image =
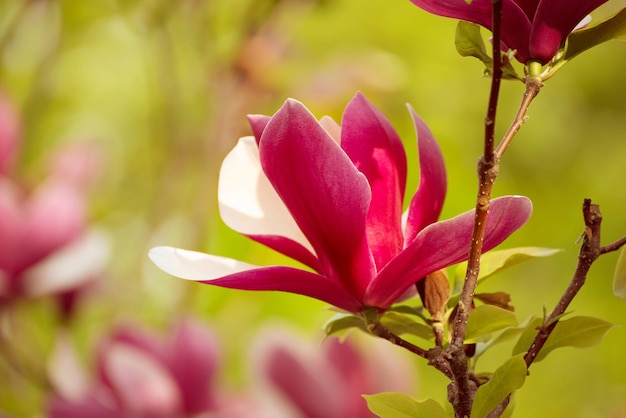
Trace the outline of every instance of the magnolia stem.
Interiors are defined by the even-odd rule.
[[[534,76],[528,76],[525,83],[526,87],[522,100],[514,120],[502,139],[495,152],[496,161],[499,161],[510,144],[513,138],[521,128],[521,126],[526,122],[526,114],[531,103],[538,94],[543,84],[541,78]]]
[[[467,270],[462,292],[458,304],[457,314],[454,322],[452,339],[447,351],[450,356],[450,364],[454,377],[449,387],[448,396],[457,417],[469,417],[477,387],[471,380],[468,371],[467,357],[463,348],[470,306],[472,302],[480,268],[480,255],[482,250],[487,218],[493,186],[498,173],[498,160],[494,152],[496,118],[498,101],[502,76],[501,41],[502,0],[492,0],[492,50],[493,64],[490,94],[485,123],[484,152],[478,163],[478,170],[479,188],[477,198],[474,224],[470,246]]]

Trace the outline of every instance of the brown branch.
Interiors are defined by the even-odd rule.
[[[524,358],[528,369],[534,361],[559,321],[559,318],[563,315],[586,281],[587,275],[592,265],[601,254],[616,250],[626,244],[626,237],[604,247],[600,246],[602,216],[598,204],[592,204],[590,199],[585,199],[583,205],[583,215],[585,226],[583,242],[579,254],[577,266],[573,276],[567,288],[554,309],[546,319],[540,328]],[[510,393],[487,417],[492,418],[501,416],[510,401]]]
[[[619,250],[622,246],[626,245],[626,236],[625,236],[613,243],[607,245],[600,248],[600,254],[603,254]]]

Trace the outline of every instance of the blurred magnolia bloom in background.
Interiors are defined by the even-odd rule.
[[[269,328],[260,332],[252,352],[253,364],[252,369],[256,369],[258,380],[254,386],[262,396],[261,403],[267,406],[282,403],[286,408],[281,411],[267,407],[273,413],[262,417],[283,418],[363,418],[376,416],[368,410],[366,402],[362,395],[390,391],[412,393],[415,389],[411,359],[388,342],[369,338],[365,341],[354,339],[352,334],[342,342],[334,336],[321,342],[307,342],[295,333],[275,328]],[[356,342],[366,343],[366,349]]]
[[[96,377],[91,379],[84,376],[84,370],[74,365],[75,361],[68,352],[67,341],[61,341],[56,356],[50,364],[51,378],[58,393],[50,400],[48,413],[51,418],[108,417],[182,417],[218,410],[217,400],[213,393],[214,380],[218,363],[217,342],[212,333],[200,323],[187,319],[178,323],[167,340],[162,340],[138,328],[124,327],[115,331],[99,345],[96,355]],[[73,369],[76,374],[67,373]]]
[[[389,121],[359,92],[347,106],[340,125],[328,117],[317,120],[302,103],[289,98],[273,117],[256,115],[248,117],[255,137],[243,137],[225,159],[220,172],[218,196],[221,217],[229,227],[309,267],[313,272],[285,266],[258,267],[231,259],[168,247],[158,247],[150,250],[150,258],[163,270],[176,276],[218,286],[248,290],[274,290],[306,295],[351,312],[359,312],[368,306],[387,309],[420,279],[433,272],[467,259],[474,218],[473,210],[444,221],[438,221],[446,192],[446,173],[441,151],[431,132],[421,118],[411,111],[417,132],[420,168],[420,184],[403,217],[407,164],[403,144]],[[483,251],[489,250],[502,242],[529,219],[532,209],[531,200],[520,196],[507,196],[491,201]]]
[[[219,343],[213,332],[197,321],[187,318],[176,323],[168,338],[159,338],[135,327],[122,327],[114,331],[98,345],[95,356],[95,374],[91,377],[78,362],[70,342],[61,334],[49,366],[49,375],[56,392],[48,401],[49,418],[79,418],[87,417],[110,418],[177,418],[194,416],[228,418],[354,418],[375,417],[369,411],[362,395],[388,391],[412,392],[415,388],[409,357],[387,342],[368,339],[366,351],[350,337],[342,342],[333,337],[321,342],[304,340],[294,332],[272,325],[259,332],[247,353],[250,363],[247,373],[248,387],[234,391],[227,388],[218,367],[224,361],[219,353]]]
[[[50,164],[49,176],[33,187],[26,187],[13,166],[16,159],[21,139],[20,135],[21,129],[17,112],[8,100],[0,95],[0,299],[5,301],[15,297],[30,297],[51,294],[64,294],[78,289],[95,279],[103,270],[109,258],[109,240],[102,231],[89,227],[87,217],[86,187],[95,179],[101,159],[98,153],[89,150],[87,145],[71,146],[58,150]]]

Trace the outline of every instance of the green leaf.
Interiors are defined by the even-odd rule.
[[[478,280],[481,281],[489,277],[502,270],[530,259],[541,257],[547,257],[556,254],[562,250],[557,249],[538,247],[518,247],[509,249],[492,251],[486,253],[481,256],[480,270]],[[467,261],[457,265],[454,276],[457,289],[464,279],[467,267]]]
[[[479,25],[462,20],[458,22],[455,34],[455,45],[458,53],[464,57],[474,57],[480,60],[486,67],[485,73],[490,76],[493,66],[493,61],[486,49],[481,33]],[[502,69],[503,72],[502,77],[506,79],[521,79],[510,62],[506,62]]]
[[[564,55],[562,61],[568,61],[577,55],[589,49],[612,39],[623,39],[626,35],[626,7],[614,15],[591,27],[576,31],[569,35]]]
[[[613,284],[613,291],[615,295],[621,298],[626,301],[626,245],[621,250],[617,262],[614,275]]]
[[[614,325],[601,319],[584,316],[579,316],[564,320],[560,320],[542,348],[534,361],[537,362],[542,360],[555,349],[563,347],[588,348],[597,345],[603,337]],[[542,324],[541,319],[537,318],[529,323],[513,350],[513,354],[523,353],[527,352],[538,331],[535,329]]]
[[[513,349],[512,355],[525,354],[528,350],[538,332],[538,328],[542,325],[543,321],[541,317],[531,316],[526,322],[521,335]]]
[[[522,387],[524,383],[527,373],[527,369],[522,353],[509,359],[495,371],[491,379],[486,383],[477,389],[471,414],[471,418],[481,418],[486,416],[509,394]]]
[[[480,26],[476,24],[465,21],[459,21],[456,28],[455,39],[455,44],[457,52],[462,56],[465,57],[471,56],[477,58],[489,67],[492,65],[492,60],[486,50],[480,30]]]
[[[514,313],[510,311],[491,305],[481,305],[470,311],[466,331],[465,343],[471,343],[487,341],[492,333],[506,328],[518,326],[518,322]]]
[[[448,418],[448,415],[443,407],[431,398],[420,402],[402,393],[394,392],[385,392],[372,395],[362,395],[366,399],[369,410],[381,418]]]
[[[392,332],[397,335],[410,334],[426,340],[430,340],[434,339],[434,335],[432,329],[428,326],[416,321],[416,317],[412,315],[411,316],[399,313],[400,312],[387,311],[381,319],[381,323]]]
[[[492,347],[508,341],[518,336],[522,333],[525,328],[523,325],[518,327],[514,327],[508,328],[499,333],[492,339],[487,342],[483,343],[476,343],[476,351],[474,355],[474,359],[476,360]]]
[[[325,333],[327,337],[333,335],[341,333],[349,330],[353,328],[358,328],[368,333],[365,323],[363,319],[357,316],[351,314],[343,313],[338,313],[326,322],[323,327]]]

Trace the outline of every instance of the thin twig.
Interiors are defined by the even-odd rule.
[[[559,318],[563,315],[586,281],[587,275],[592,265],[600,255],[616,250],[626,244],[626,237],[606,246],[600,246],[602,216],[598,205],[592,204],[590,199],[585,199],[583,205],[583,216],[585,224],[584,240],[579,254],[577,267],[570,283],[554,309],[547,318],[535,337],[524,358],[528,369],[534,361],[540,351],[559,322]],[[510,394],[487,416],[491,418],[500,417],[510,402]]]
[[[513,121],[497,148],[495,152],[495,157],[497,161],[499,161],[510,144],[513,138],[521,128],[521,126],[526,122],[526,114],[531,103],[538,94],[543,85],[542,80],[538,77],[528,76],[525,83],[526,88],[520,105]]]

